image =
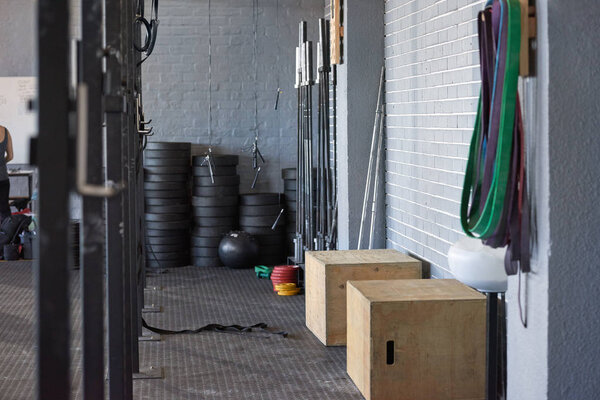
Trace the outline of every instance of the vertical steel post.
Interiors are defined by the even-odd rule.
[[[69,141],[68,137],[69,127],[68,115],[69,111],[69,41],[68,37],[69,17],[68,0],[38,0],[38,96],[39,102],[37,154],[37,163],[39,170],[39,258],[35,263],[35,275],[37,311],[37,399],[61,400],[70,398],[69,349],[70,342],[68,251],[69,192]]]
[[[122,53],[124,67],[122,71],[122,82],[125,98],[126,111],[121,120],[121,159],[122,175],[125,185],[121,203],[123,218],[122,226],[123,232],[123,288],[124,306],[123,310],[124,318],[125,371],[132,376],[134,369],[134,357],[137,361],[137,352],[134,356],[132,332],[133,316],[130,300],[131,294],[131,267],[133,260],[131,253],[131,227],[129,221],[129,193],[130,189],[129,174],[130,169],[129,158],[129,139],[131,128],[130,123],[132,112],[132,97],[129,76],[129,63],[131,63],[131,34],[129,4],[131,0],[122,0]],[[131,392],[124,397],[128,399],[132,398],[132,386],[126,386],[124,390]]]
[[[315,197],[313,175],[314,177],[313,164],[313,108],[312,104],[313,96],[312,89],[314,84],[313,75],[312,41],[307,41],[305,47],[306,79],[307,95],[306,116],[307,120],[306,122],[307,130],[305,140],[306,140],[307,162],[306,170],[307,174],[305,178],[307,179],[307,200],[308,204],[306,209],[307,217],[307,236],[306,245],[307,250],[315,250],[315,245],[314,241],[315,233],[315,214],[314,203]]]
[[[374,153],[377,140],[377,136],[379,132],[378,128],[382,121],[382,110],[383,92],[385,72],[385,66],[382,66],[379,84],[378,95],[372,137],[371,145],[370,149],[365,188],[359,232],[357,247],[357,249],[361,250],[364,229],[366,222],[366,217],[368,202],[370,196],[372,176],[372,171],[374,160]]]
[[[332,216],[330,228],[332,236],[330,240],[334,249],[337,248],[337,233],[335,223],[337,219],[337,181],[338,183],[337,174],[337,88],[337,65],[331,65],[331,95],[332,101],[331,118],[332,120],[331,129],[332,159],[332,169],[331,173],[332,179],[331,187],[332,193]]]
[[[131,346],[126,338],[126,316],[125,307],[129,307],[125,297],[126,271],[126,263],[123,226],[124,195],[122,193],[106,200],[106,211],[107,229],[106,233],[108,328],[108,384],[109,398],[113,400],[132,399],[132,390]],[[106,50],[107,51],[105,89],[106,133],[106,157],[107,161],[106,174],[107,181],[122,182],[125,160],[123,149],[123,128],[126,128],[125,99],[122,81],[125,74],[122,58],[127,45],[123,40],[123,31],[130,28],[124,25],[124,0],[105,0],[106,32]]]
[[[143,119],[140,110],[139,119],[134,120],[135,125],[134,134],[134,158],[136,167],[135,171],[136,187],[135,195],[136,237],[136,246],[137,262],[136,267],[137,321],[137,332],[138,338],[143,336],[142,327],[142,310],[144,307],[145,267],[145,240],[144,233],[145,229],[144,210],[143,182],[144,178],[142,144],[142,139],[138,131],[140,122]],[[140,100],[140,105],[143,105],[142,90],[142,83],[141,62],[142,56],[140,52],[134,51],[134,63],[135,67],[134,74],[134,81],[135,93]],[[138,24],[138,28],[134,30],[134,43],[141,43],[142,35]]]
[[[121,0],[121,28],[122,40],[121,53],[123,68],[121,72],[122,83],[125,99],[126,112],[121,118],[121,159],[122,175],[125,185],[121,203],[123,218],[122,228],[123,232],[123,288],[124,306],[123,310],[124,318],[124,335],[125,373],[132,376],[134,368],[134,359],[138,356],[133,354],[132,325],[132,310],[130,302],[131,292],[131,275],[130,271],[133,260],[130,247],[131,229],[129,221],[129,194],[130,190],[129,173],[130,168],[128,151],[129,147],[130,123],[133,111],[132,92],[130,82],[130,70],[129,66],[132,61],[131,52],[132,45],[131,38],[131,16],[130,8],[131,0]],[[132,386],[125,386],[126,394],[125,399],[132,399]]]
[[[132,333],[134,364],[134,372],[140,372],[139,351],[139,338],[142,334],[141,329],[141,309],[144,305],[139,302],[140,262],[140,233],[141,227],[139,209],[139,170],[141,167],[138,159],[139,147],[136,112],[134,107],[131,122],[131,128],[129,136],[129,153],[131,168],[131,185],[130,199],[132,231],[132,251],[133,261],[131,267],[131,294],[132,316]],[[139,68],[137,64],[140,60],[140,53],[132,47],[132,60],[130,65],[132,85],[133,105],[137,104],[136,99],[140,89],[138,85],[138,76]],[[139,26],[133,24],[136,13],[136,2],[132,1],[130,5],[130,9],[132,33],[132,43],[139,42],[139,38],[141,33]]]
[[[103,306],[104,296],[104,242],[103,197],[82,196],[82,228],[80,234],[80,242],[82,246],[80,280],[82,299],[83,345],[83,392],[85,400],[104,399],[104,311]],[[82,0],[81,14],[82,34],[81,81],[86,84],[88,89],[87,104],[87,126],[88,134],[86,154],[87,168],[87,182],[91,184],[103,184],[103,154],[102,105],[101,101],[102,89],[102,3],[96,0]]]
[[[498,400],[498,293],[489,292],[491,293],[486,293],[487,297],[487,352],[486,361],[487,367],[486,390],[486,400]]]
[[[132,368],[134,373],[139,373],[138,321],[139,309],[137,288],[138,274],[137,268],[138,264],[137,245],[137,211],[136,198],[137,184],[136,161],[135,156],[137,148],[136,144],[137,134],[135,117],[136,111],[136,80],[135,76],[137,68],[136,64],[138,59],[133,43],[136,37],[134,28],[135,10],[135,0],[126,0],[125,8],[127,17],[125,24],[128,33],[126,50],[128,59],[127,66],[128,116],[127,125],[127,187],[127,213],[126,224],[128,225],[127,250],[129,254],[129,281],[128,295],[130,310],[130,333]]]

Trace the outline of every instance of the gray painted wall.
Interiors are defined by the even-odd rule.
[[[359,0],[345,0],[344,5],[344,30],[343,53],[344,61],[338,68],[337,106],[338,174],[338,233],[340,249],[355,249],[357,245],[372,134],[377,98],[379,80],[383,59],[383,1],[374,2]],[[384,247],[384,226],[382,221],[376,229],[374,248]],[[384,189],[383,180],[380,185],[379,199],[383,200]],[[379,210],[380,221],[384,215],[383,201]]]
[[[261,173],[257,191],[282,191],[281,168],[295,166],[296,142],[297,99],[294,87],[295,50],[298,40],[298,23],[303,19],[308,21],[309,39],[316,42],[318,31],[317,19],[323,16],[322,0],[258,0],[257,58],[257,85],[253,83],[254,73],[253,54],[254,33],[252,0],[213,0],[211,4],[212,68],[212,116],[213,150],[218,153],[235,153],[241,156],[238,171],[242,177],[241,192],[249,192],[253,174],[249,153],[242,153],[241,148],[252,144],[254,136],[255,89],[257,94],[258,125],[261,151],[268,163]],[[187,141],[200,145],[208,145],[208,0],[166,0],[160,2],[160,26],[154,54],[143,64],[144,102],[146,118],[152,118],[155,134],[150,140]],[[280,98],[279,109],[275,111],[274,106],[278,82],[283,92]],[[198,152],[202,152],[205,146],[199,146]]]
[[[551,251],[549,260],[548,347],[548,399],[597,399],[600,392],[600,347],[598,343],[600,320],[596,312],[600,307],[599,289],[600,277],[600,208],[598,202],[600,191],[600,169],[598,165],[600,146],[598,131],[600,124],[600,104],[597,97],[600,92],[598,37],[600,26],[600,6],[596,0],[583,0],[575,3],[567,0],[548,1],[549,83],[549,113],[548,134],[550,177],[550,235]]]
[[[35,36],[35,12],[36,2],[33,0],[2,0],[0,3],[0,55],[0,75],[5,76],[32,76],[36,74],[35,53],[36,53]]]

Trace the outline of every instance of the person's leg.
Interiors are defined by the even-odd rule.
[[[4,180],[0,182],[0,216],[1,220],[11,215],[9,203],[10,180]]]

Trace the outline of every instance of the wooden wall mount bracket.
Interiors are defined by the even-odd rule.
[[[535,43],[537,35],[537,30],[536,9],[533,1],[529,0],[519,0],[521,7],[521,38],[520,61],[519,75],[523,77],[535,76]]]
[[[342,50],[342,39],[344,35],[343,19],[342,0],[330,0],[331,19],[330,24],[330,61],[331,65],[337,65],[343,63]]]

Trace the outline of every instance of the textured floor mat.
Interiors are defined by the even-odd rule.
[[[135,380],[134,385],[134,398],[175,400],[192,399],[313,399],[317,400],[334,399],[352,400],[363,398],[345,372],[345,347],[326,348],[304,327],[304,296],[279,297],[273,292],[269,281],[257,280],[251,270],[232,270],[224,268],[188,268],[172,269],[169,273],[148,278],[148,286],[163,287],[162,291],[146,291],[146,304],[162,305],[163,312],[143,315],[150,325],[169,329],[196,328],[210,323],[251,325],[260,322],[289,333],[287,338],[265,334],[259,331],[247,334],[218,333],[210,332],[188,335],[165,335],[161,342],[140,342],[140,362],[142,367],[159,366],[164,368],[165,378],[160,380]],[[14,400],[35,398],[35,299],[31,266],[31,262],[0,262],[0,350],[0,398]],[[72,343],[72,382],[74,399],[81,399],[81,330],[78,273],[74,271],[71,277]]]
[[[14,261],[10,262],[2,261],[0,265],[0,303],[2,307],[0,313],[0,364],[1,368],[0,379],[0,398],[10,400],[35,399],[36,371],[36,352],[35,330],[36,318],[34,285],[31,261]],[[77,299],[79,295],[78,272],[72,271],[70,283],[71,311],[71,369],[73,393],[73,398],[80,399],[81,371],[80,367],[81,357],[81,316],[80,303]]]
[[[0,363],[2,370],[0,377],[0,391],[2,398],[13,399],[34,399],[33,383],[35,378],[34,371],[35,356],[34,347],[35,327],[34,304],[35,299],[32,282],[31,263],[27,262],[0,262],[0,303],[2,307],[0,313]]]
[[[192,335],[164,336],[164,342],[142,343],[140,349],[142,366],[149,366],[159,359],[165,370],[166,380],[138,381],[134,384],[136,398],[147,399],[361,399],[362,397],[345,372],[345,347],[325,348],[304,326],[304,296],[276,296],[269,281],[256,279],[252,270],[234,270],[223,268],[181,268],[160,276],[149,278],[148,285],[163,287],[163,290],[148,293],[146,302],[161,305],[164,311],[158,314],[145,314],[148,324],[169,329],[194,328],[210,323],[251,325],[260,322],[289,333],[287,339],[258,332],[247,334],[214,333],[209,332]]]

